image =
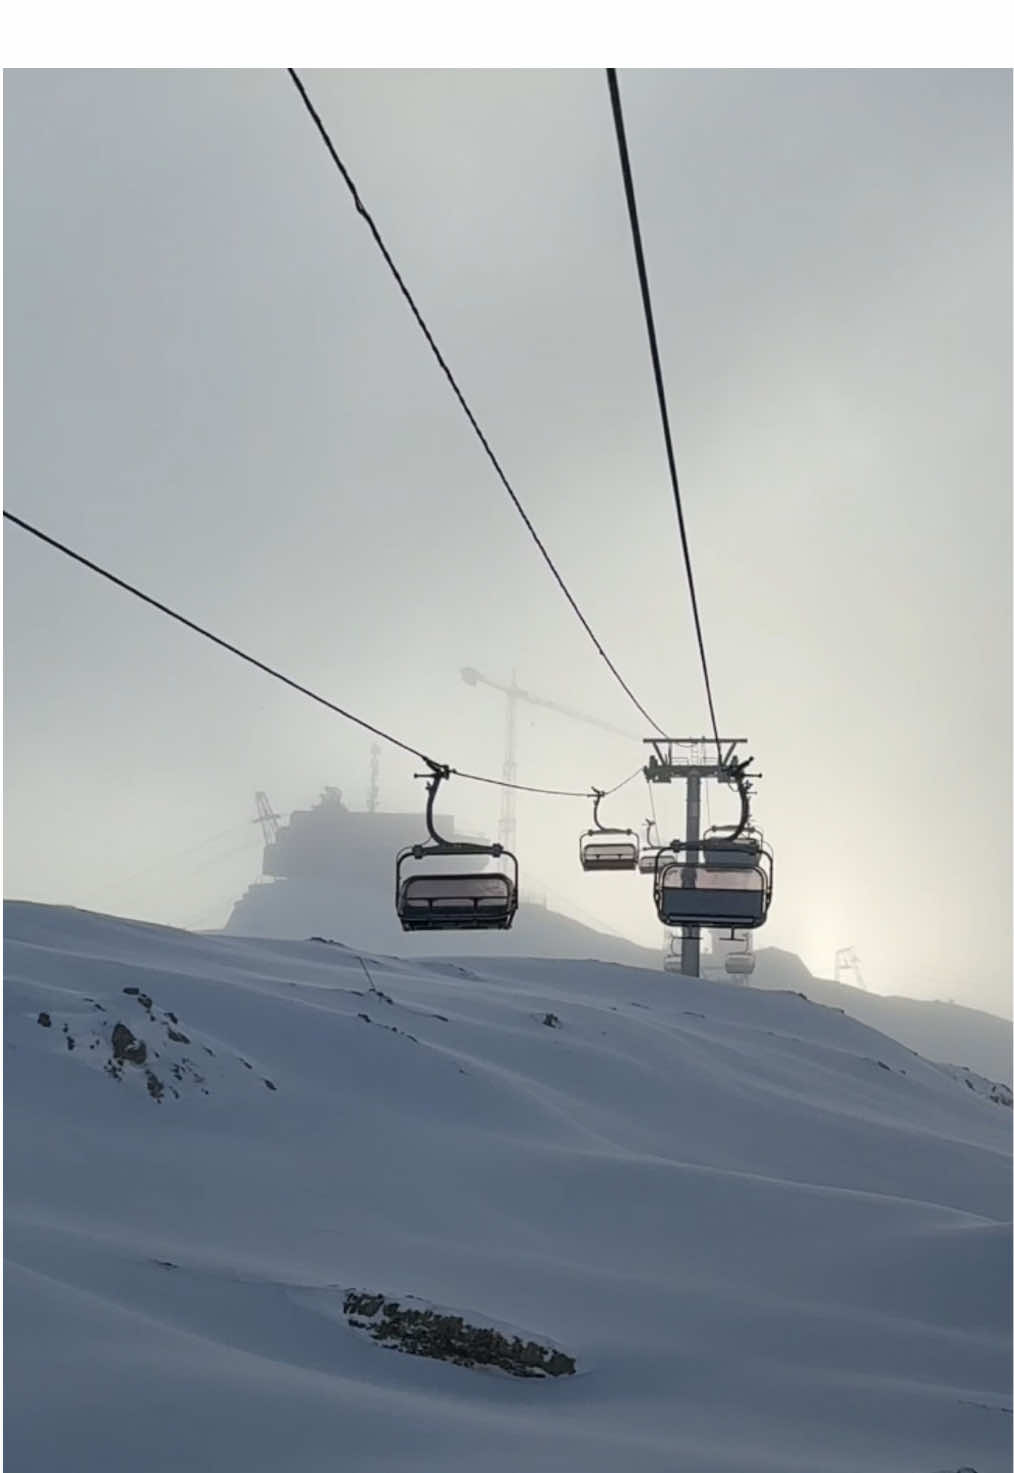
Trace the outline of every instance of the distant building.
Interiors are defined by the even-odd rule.
[[[394,859],[399,849],[412,842],[423,842],[428,838],[421,814],[353,811],[345,807],[340,789],[328,786],[312,809],[292,812],[287,825],[279,829],[276,840],[266,843],[262,864],[263,875],[277,879],[346,881],[368,889],[380,884],[387,891],[393,884]],[[437,815],[436,824],[443,837],[457,842],[472,838],[458,833],[452,817]]]

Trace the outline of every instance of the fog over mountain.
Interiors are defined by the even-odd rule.
[[[777,853],[776,897],[764,940],[827,972],[838,946],[857,946],[871,988],[1010,1014],[1010,73],[998,70],[621,70],[619,76],[718,721],[756,755],[759,818]],[[518,710],[517,778],[551,788],[609,787],[639,765],[643,724],[562,599],[432,357],[284,70],[9,71],[5,77],[6,507],[368,720],[460,769],[497,778],[504,768],[503,698],[461,683],[462,665],[631,731],[634,741],[533,706]],[[309,71],[303,79],[502,464],[604,647],[647,710],[673,735],[701,735],[707,722],[604,75],[590,70]],[[370,738],[9,527],[5,539],[6,894],[184,923],[221,924],[257,870],[256,789],[286,814],[334,783],[359,807],[368,785]],[[588,883],[574,860],[589,804],[522,793],[517,804],[521,874],[568,909],[653,950],[659,930],[642,886]],[[415,758],[384,748],[380,806],[422,818]],[[447,803],[467,832],[496,834],[498,790],[455,779]],[[621,827],[644,821],[649,795],[636,783],[603,809]],[[680,793],[656,793],[663,830],[681,831]],[[727,793],[709,792],[714,821],[731,816]],[[233,828],[238,835],[209,854],[198,846]]]

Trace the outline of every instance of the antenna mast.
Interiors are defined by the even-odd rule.
[[[377,812],[379,791],[379,767],[381,750],[379,744],[373,742],[370,749],[371,758],[370,763],[370,786],[367,799],[367,811],[371,813]]]

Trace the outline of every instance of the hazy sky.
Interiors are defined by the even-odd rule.
[[[755,812],[776,850],[776,903],[757,943],[788,947],[827,976],[836,946],[855,945],[871,987],[1011,1011],[1011,79],[1009,71],[621,71],[626,122],[720,726],[749,740],[763,778]],[[459,680],[465,663],[636,732],[642,724],[563,601],[436,366],[284,71],[5,73],[5,505],[315,689],[457,767],[498,775],[503,761],[502,699]],[[602,71],[305,72],[306,85],[502,463],[599,637],[645,706],[677,736],[703,733],[706,717],[604,75]],[[368,785],[369,737],[177,627],[13,528],[5,535],[5,893],[191,924],[217,925],[260,866],[252,793],[262,787],[281,811],[308,806],[329,782],[360,807]],[[521,797],[518,847],[524,878],[569,911],[653,945],[659,934],[646,879],[582,875],[575,844],[589,811],[573,801]],[[643,760],[639,745],[532,710],[520,721],[519,780],[555,787],[611,786]],[[495,833],[499,791],[455,782],[446,801],[462,825]],[[381,805],[421,809],[412,758],[384,749]],[[603,806],[604,819],[635,826],[649,811],[643,783]],[[678,789],[660,793],[666,832],[679,833]],[[716,822],[734,811],[726,792],[711,797]]]

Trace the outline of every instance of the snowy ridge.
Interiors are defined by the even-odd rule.
[[[336,944],[200,936],[61,908],[9,902],[6,909],[8,1455],[20,1470],[155,1470],[467,1469],[733,1473],[938,1473],[963,1467],[1006,1473],[1010,1458],[1010,1112],[953,1073],[848,1017],[789,993],[732,988],[605,963],[509,959],[411,960],[357,953]],[[577,1375],[530,1381],[388,1351],[346,1323],[340,1286],[354,1286],[549,1345],[576,1359]],[[117,1023],[146,1047],[143,1061],[106,1071]]]

